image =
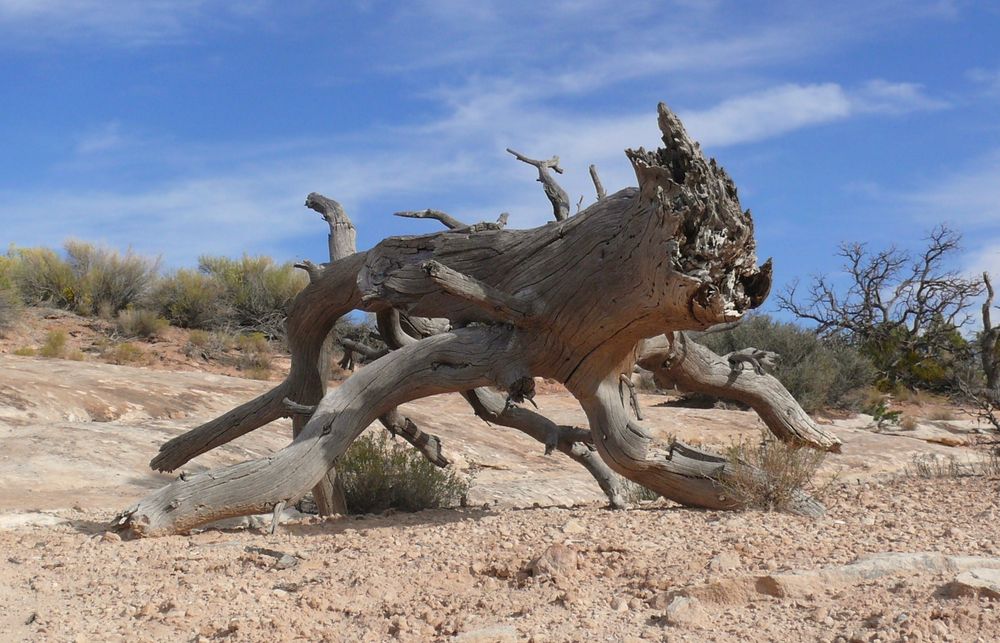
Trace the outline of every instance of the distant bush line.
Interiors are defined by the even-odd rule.
[[[813,332],[795,324],[776,321],[764,315],[754,315],[732,330],[704,335],[697,340],[721,355],[744,348],[752,347],[777,353],[780,359],[771,372],[788,390],[808,413],[827,408],[857,410],[867,402],[866,397],[876,377],[876,371],[870,360],[853,347],[836,339],[821,339]]]
[[[23,306],[53,306],[114,322],[120,335],[126,338],[152,338],[162,333],[168,324],[188,329],[243,334],[256,333],[262,339],[283,339],[287,306],[309,280],[289,263],[278,264],[269,257],[200,257],[196,268],[184,268],[164,273],[158,260],[127,251],[123,253],[80,241],[68,241],[61,252],[48,248],[10,248],[0,259],[0,329],[11,323]],[[773,373],[808,412],[829,408],[857,409],[864,403],[865,395],[876,375],[870,361],[848,344],[818,337],[814,333],[794,324],[777,322],[765,316],[754,316],[732,331],[705,335],[699,341],[721,354],[750,346],[778,353],[782,357]],[[238,346],[244,355],[239,368],[266,374],[268,353],[256,346]],[[345,322],[338,326],[337,333],[352,336],[366,328]],[[204,353],[218,353],[204,345],[196,348]]]
[[[11,247],[0,259],[0,328],[10,325],[22,306],[50,306],[117,321],[120,330],[127,336],[149,337],[159,333],[167,323],[183,328],[260,333],[271,339],[283,337],[287,306],[308,281],[305,275],[297,272],[290,263],[278,264],[268,257],[244,256],[238,259],[202,256],[196,269],[184,269],[163,273],[158,259],[146,257],[129,250],[124,253],[79,241],[68,241],[60,252],[45,247],[25,248]]]

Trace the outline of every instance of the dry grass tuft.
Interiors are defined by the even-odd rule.
[[[65,331],[61,330],[52,330],[47,333],[45,341],[37,353],[39,356],[49,358],[64,358],[66,355],[66,349],[67,335]]]
[[[123,336],[133,338],[147,338],[162,337],[169,325],[168,321],[160,317],[153,311],[136,308],[126,308],[118,313],[116,321],[116,327]]]
[[[804,493],[820,494],[823,489],[816,489],[812,483],[819,468],[825,460],[825,452],[803,447],[790,446],[773,438],[769,433],[762,432],[761,442],[754,444],[742,440],[728,449],[728,461],[734,472],[723,484],[727,493],[745,507],[770,511],[782,511],[790,508],[797,495]]]

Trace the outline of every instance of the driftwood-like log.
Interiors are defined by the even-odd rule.
[[[814,422],[779,381],[771,375],[751,369],[743,369],[740,361],[736,369],[726,356],[719,356],[710,349],[692,340],[683,333],[673,333],[645,340],[640,344],[638,366],[652,372],[657,385],[666,388],[676,387],[684,391],[700,393],[741,402],[754,409],[771,432],[783,441],[830,451],[839,451],[841,441]]]
[[[602,198],[575,217],[532,230],[512,231],[496,226],[473,226],[430,235],[388,238],[369,251],[329,264],[307,289],[315,311],[300,311],[296,324],[312,316],[312,326],[292,346],[292,314],[289,324],[295,374],[296,352],[305,342],[315,351],[346,305],[375,313],[382,321],[401,311],[411,318],[446,318],[455,330],[416,340],[370,364],[326,395],[293,444],[269,458],[179,480],[153,494],[120,516],[119,526],[140,535],[173,533],[225,516],[264,511],[283,501],[293,501],[319,481],[368,423],[406,401],[435,394],[493,385],[506,389],[511,400],[530,395],[533,375],[562,382],[586,410],[595,450],[612,470],[669,498],[694,506],[729,509],[734,503],[723,491],[730,468],[717,457],[681,445],[662,451],[626,412],[619,392],[620,374],[631,371],[639,341],[667,332],[702,329],[736,320],[763,300],[770,288],[770,270],[757,268],[751,215],[740,207],[734,183],[714,161],[706,161],[674,115],[661,104],[659,118],[664,147],[654,152],[627,150],[640,186]],[[257,421],[228,423],[212,436],[217,441]],[[809,515],[819,507],[805,498],[795,509]],[[279,397],[301,402],[308,399],[285,389]],[[301,371],[277,389],[301,385]],[[192,449],[174,449],[173,463],[188,455]],[[311,299],[319,291],[327,292],[330,302]],[[457,277],[474,288],[454,287]],[[316,373],[314,354],[306,371]]]

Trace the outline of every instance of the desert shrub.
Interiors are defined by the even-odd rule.
[[[12,326],[19,316],[21,311],[21,303],[19,297],[13,288],[0,285],[0,332]]]
[[[632,505],[647,501],[652,501],[660,498],[660,494],[642,485],[627,479],[623,481],[623,495],[626,502]]]
[[[123,255],[116,251],[80,241],[68,241],[65,245],[67,260],[75,279],[75,294],[73,306],[80,314],[94,315],[104,306],[114,312],[139,304],[148,291],[157,275],[159,261],[138,255],[130,249]]]
[[[32,347],[20,347],[14,350],[13,354],[19,356],[35,356],[37,353],[36,349]]]
[[[793,506],[796,496],[805,492],[816,492],[812,482],[825,457],[826,453],[813,449],[789,445],[775,439],[766,432],[762,432],[760,443],[754,444],[750,441],[742,440],[729,448],[727,459],[734,472],[722,485],[730,496],[745,507],[773,511],[786,510]]]
[[[928,419],[935,421],[951,421],[955,419],[955,415],[952,409],[945,407],[938,407],[931,410],[928,414]]]
[[[705,335],[697,340],[719,354],[723,354],[749,347],[778,353],[780,357],[772,373],[782,383],[805,410],[810,412],[825,408],[858,408],[864,391],[874,379],[874,370],[869,361],[847,344],[836,340],[821,340],[812,332],[790,323],[777,322],[766,316],[753,316],[733,330]]]
[[[925,479],[952,478],[973,475],[973,471],[968,465],[964,465],[953,455],[945,456],[929,453],[914,455],[905,470],[908,475]]]
[[[121,334],[128,337],[150,338],[162,335],[169,325],[168,321],[158,316],[156,312],[144,309],[132,308],[127,308],[118,312],[116,327]]]
[[[237,260],[224,257],[200,257],[199,270],[216,281],[220,285],[223,324],[244,330],[260,332],[270,337],[281,337],[284,333],[284,322],[287,307],[293,298],[308,283],[305,275],[298,273],[290,263],[278,265],[269,257],[253,257],[246,255]]]
[[[219,281],[208,274],[192,270],[182,269],[169,275],[160,281],[153,290],[149,299],[150,305],[172,324],[180,327],[198,329],[209,329],[220,326],[224,321],[223,286]]]
[[[22,299],[30,305],[45,304],[76,311],[82,314],[91,315],[104,308],[112,313],[139,302],[156,276],[158,262],[135,254],[130,250],[123,255],[115,251],[76,241],[70,241],[65,244],[65,259],[50,248],[12,248],[7,258],[10,265],[6,268]]]
[[[380,512],[391,508],[406,511],[412,511],[456,505],[468,490],[468,485],[451,470],[438,468],[412,448],[389,440],[383,432],[366,434],[354,442],[344,455],[337,461],[337,474],[342,479],[348,511],[355,514]]]
[[[237,367],[241,370],[252,371],[269,370],[271,366],[271,353],[269,344],[263,333],[257,332],[237,336],[236,347],[240,352],[237,362]]]
[[[903,430],[910,431],[915,430],[918,426],[918,422],[914,417],[910,416],[903,416],[899,423],[899,427]]]
[[[212,334],[203,330],[194,330],[189,333],[187,341],[192,346],[203,349],[208,347],[212,338]]]
[[[76,298],[76,280],[69,264],[52,249],[39,247],[40,248],[12,248],[8,256],[11,264],[8,269],[12,279],[23,301],[30,305],[49,305],[65,308],[71,308]]]
[[[42,346],[38,351],[38,355],[49,358],[61,358],[65,356],[66,350],[67,335],[65,331],[61,330],[52,330],[47,333],[46,338]]]
[[[926,479],[955,478],[975,476],[982,476],[995,477],[1000,476],[1000,453],[995,447],[985,451],[980,452],[967,461],[961,461],[956,456],[931,453],[915,454],[905,469],[905,473],[910,476]]]
[[[111,346],[105,351],[102,357],[107,362],[119,365],[142,363],[146,363],[148,360],[146,353],[138,346],[130,342],[122,342]]]

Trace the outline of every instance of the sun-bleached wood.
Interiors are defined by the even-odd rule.
[[[277,503],[294,501],[320,480],[366,425],[401,403],[434,394],[494,385],[508,390],[511,397],[530,397],[532,376],[548,377],[563,383],[586,410],[594,447],[611,470],[665,496],[696,507],[732,508],[722,484],[731,471],[721,458],[681,445],[659,448],[644,429],[628,417],[620,395],[621,374],[631,372],[640,340],[675,331],[706,328],[737,319],[764,300],[770,287],[770,271],[757,267],[751,216],[740,207],[735,186],[714,160],[707,161],[673,114],[661,104],[658,117],[664,146],[656,151],[626,151],[640,185],[604,197],[575,216],[532,230],[506,230],[495,224],[413,237],[391,237],[369,250],[325,265],[296,302],[289,317],[289,337],[293,355],[293,375],[274,391],[248,404],[272,414],[288,413],[283,398],[304,404],[300,380],[315,376],[315,360],[302,343],[318,344],[339,317],[354,308],[376,313],[381,318],[401,312],[410,317],[447,319],[454,330],[416,339],[365,367],[324,397],[294,442],[273,456],[173,482],[120,515],[118,526],[140,536],[174,533],[223,517],[271,510]],[[258,424],[258,419],[241,416],[181,438],[158,457],[161,465],[181,463],[194,451]],[[312,367],[295,375],[296,351],[311,358]],[[795,509],[809,515],[820,509],[805,498]],[[301,334],[293,346],[293,325]]]

